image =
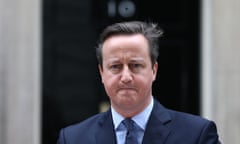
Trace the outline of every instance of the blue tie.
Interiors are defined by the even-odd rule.
[[[135,125],[134,124],[135,122],[129,118],[128,118],[124,120],[123,119],[123,123],[127,130],[126,138],[125,140],[125,144],[138,144],[137,138],[136,131],[137,130]]]

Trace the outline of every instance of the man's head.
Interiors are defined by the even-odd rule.
[[[149,52],[151,59],[152,65],[156,62],[159,54],[158,39],[162,36],[163,32],[155,23],[149,23],[138,21],[132,21],[128,22],[116,23],[105,28],[103,32],[101,33],[98,46],[96,49],[96,53],[98,61],[98,62],[102,67],[102,46],[105,41],[105,40],[114,35],[127,35],[140,34],[144,36],[147,39],[149,47]]]
[[[129,22],[125,23],[120,23],[107,27],[105,31],[103,32],[98,53],[99,63],[99,69],[104,86],[107,93],[110,99],[112,107],[121,114],[126,117],[130,117],[140,112],[150,103],[152,90],[152,84],[156,77],[158,67],[157,60],[158,53],[157,46],[158,45],[157,40],[161,33],[157,30],[156,25],[139,22]]]

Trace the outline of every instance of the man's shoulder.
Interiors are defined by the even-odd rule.
[[[160,109],[158,110],[157,111],[158,115],[159,113],[164,114],[165,117],[166,115],[173,121],[187,122],[187,123],[191,122],[196,123],[203,123],[211,121],[197,114],[190,113],[178,110],[176,110],[169,108],[166,107],[157,101],[155,101],[155,108]]]
[[[60,130],[58,141],[59,144],[62,143],[77,143],[75,142],[80,141],[83,143],[94,143],[94,138],[93,140],[92,135],[96,133],[99,129],[99,124],[106,118],[104,118],[107,114],[107,112],[103,112],[105,113],[100,113],[92,116],[78,123],[72,124],[65,127]]]
[[[195,129],[201,128],[214,122],[197,114],[194,114],[177,110],[171,109],[172,108],[167,108],[158,102],[156,102],[156,108],[160,110],[155,110],[158,115],[159,119],[166,119],[163,121],[168,122],[170,122],[172,126],[179,127],[188,128],[192,129],[197,128]],[[189,127],[190,126],[192,127]]]
[[[102,113],[96,114],[80,122],[69,125],[63,128],[65,132],[75,133],[81,131],[85,132],[90,131],[97,127],[99,123],[100,122],[101,122],[103,118],[106,114],[106,112],[104,112]]]
[[[214,122],[213,121],[196,114],[189,113],[185,112],[177,111],[178,110],[167,109],[167,110],[171,116],[172,120],[172,124],[177,127],[183,130],[183,129],[188,130],[201,130],[205,128],[210,126],[212,127],[216,127]]]
[[[219,143],[218,141],[218,137],[216,125],[213,121],[196,114],[193,114],[172,109],[166,108],[160,104],[159,106],[156,102],[156,104],[154,118],[162,122],[163,126],[171,132],[168,139],[169,143],[194,143],[198,141],[200,143]],[[155,119],[151,126],[153,130],[157,125],[156,126],[156,121]]]
[[[183,122],[187,122],[187,123],[191,122],[196,123],[203,123],[211,121],[197,114],[194,114],[186,112],[179,111],[170,109],[168,109],[169,112],[173,120],[181,120]]]

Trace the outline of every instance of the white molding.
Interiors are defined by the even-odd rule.
[[[0,143],[5,144],[40,144],[40,140],[41,116],[40,118],[41,110],[41,95],[40,93],[41,89],[40,78],[41,56],[41,0],[0,0],[0,42],[0,82],[1,91],[0,94],[0,103],[1,107],[0,112]]]
[[[204,117],[211,119],[212,117],[213,89],[212,84],[213,86],[213,75],[212,77],[213,71],[213,54],[212,50],[213,46],[213,42],[212,35],[213,37],[212,30],[212,1],[210,0],[202,0],[202,8],[201,13],[202,11],[201,24],[201,51],[201,115]]]

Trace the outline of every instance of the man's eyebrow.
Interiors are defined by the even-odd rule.
[[[129,60],[131,61],[129,62],[144,62],[144,59],[140,58],[134,58]]]

